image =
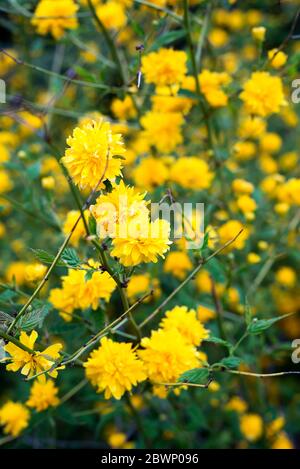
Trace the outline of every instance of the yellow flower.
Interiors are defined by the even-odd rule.
[[[137,300],[139,296],[142,296],[147,293],[150,293],[150,291],[153,291],[153,296],[146,297],[144,301],[146,302],[151,300],[151,297],[157,298],[160,296],[161,292],[158,279],[153,278],[152,279],[148,273],[146,274],[132,275],[128,284],[127,289],[127,295],[130,300]]]
[[[49,371],[55,362],[60,356],[59,352],[62,348],[62,344],[58,343],[52,345],[48,347],[42,352],[34,351],[34,346],[39,334],[33,330],[29,336],[23,330],[20,335],[19,340],[22,344],[33,352],[26,351],[11,342],[4,346],[4,350],[10,355],[10,363],[5,367],[9,371],[17,372],[21,367],[21,374],[30,377],[46,370],[50,377],[56,378],[58,373],[56,369]],[[44,373],[36,378],[43,383],[46,379]]]
[[[243,415],[240,419],[240,430],[243,435],[248,441],[252,442],[256,441],[262,436],[263,430],[263,421],[261,417],[259,415],[255,414],[249,414],[251,413]]]
[[[225,407],[226,410],[234,411],[241,414],[247,411],[248,406],[246,402],[241,398],[238,396],[233,396],[228,402]]]
[[[156,87],[156,95],[151,97],[151,100],[153,105],[152,109],[154,112],[167,113],[177,113],[181,112],[183,115],[187,115],[194,103],[193,99],[183,96],[178,96],[177,92],[180,87],[175,86],[171,87]],[[184,81],[182,86],[184,89]]]
[[[249,139],[251,138],[256,139],[260,137],[265,131],[266,129],[266,123],[262,118],[253,116],[252,117],[248,117],[243,119],[239,127],[238,132],[239,137],[243,139]]]
[[[243,91],[240,95],[240,98],[244,101],[244,105],[248,113],[264,117],[266,117],[274,113],[280,112],[282,106],[286,104],[284,97],[282,82],[280,78],[271,75],[267,72],[253,72],[250,78],[243,86]],[[271,89],[273,93],[269,93]]]
[[[80,211],[74,210],[72,210],[67,213],[65,221],[62,228],[63,232],[66,236],[69,235],[80,215]],[[69,240],[70,244],[76,247],[81,239],[86,235],[86,232],[84,224],[83,219],[81,218],[72,234],[70,241]],[[88,218],[88,211],[85,211],[84,214],[86,221]]]
[[[266,32],[266,28],[262,26],[255,26],[257,27],[253,27],[251,31],[253,38],[260,42],[263,42],[265,39]]]
[[[233,148],[234,150],[234,154],[237,159],[243,161],[247,161],[251,159],[255,154],[256,150],[256,146],[253,142],[249,141],[240,141],[235,144]]]
[[[49,176],[47,177],[43,177],[41,180],[41,184],[44,189],[49,190],[53,190],[55,187],[55,178],[53,176]]]
[[[278,187],[276,195],[281,202],[285,202],[290,205],[300,205],[300,178],[292,178],[287,181]]]
[[[152,52],[142,58],[142,72],[145,76],[146,83],[153,83],[158,86],[168,86],[176,84],[180,84],[183,80],[187,72],[187,54],[183,51],[176,51],[172,49],[161,48],[158,52]]]
[[[164,263],[164,272],[170,273],[175,277],[181,280],[185,278],[188,271],[192,269],[193,265],[186,252],[175,251],[168,254]]]
[[[23,285],[25,282],[25,271],[27,266],[28,265],[21,261],[16,261],[11,263],[8,267],[6,271],[5,276],[9,283],[10,282],[14,282],[19,286]]]
[[[166,312],[165,316],[159,324],[161,328],[167,331],[175,329],[181,334],[188,344],[192,345],[197,346],[201,345],[202,341],[209,337],[209,331],[204,328],[204,327],[197,317],[196,311],[192,309],[190,310],[185,306],[175,306],[173,309]]]
[[[229,36],[227,32],[223,29],[219,28],[213,28],[209,34],[208,37],[209,41],[212,45],[213,47],[218,48],[223,47],[227,44],[229,40]]]
[[[140,120],[142,127],[145,129],[143,133],[144,138],[148,140],[149,144],[155,146],[157,150],[163,153],[168,153],[174,150],[178,144],[182,143],[181,127],[184,122],[183,116],[179,113],[168,113],[149,111]]]
[[[294,449],[294,446],[292,442],[288,436],[285,432],[280,432],[275,439],[271,446],[272,449]]]
[[[165,220],[156,219],[154,222],[149,222],[137,228],[135,235],[135,237],[114,238],[112,242],[113,248],[111,255],[119,258],[120,262],[125,266],[134,266],[146,262],[152,262],[156,263],[158,260],[158,256],[164,257],[164,253],[168,250],[171,243],[169,239],[170,233],[170,224]]]
[[[121,3],[117,1],[109,0],[107,3],[99,5],[96,9],[97,15],[107,29],[115,29],[117,30],[122,28],[126,25],[127,21],[126,13],[124,7]]]
[[[97,223],[97,233],[100,238],[120,236],[133,236],[137,225],[148,222],[149,212],[147,207],[148,203],[144,200],[146,193],[141,194],[133,187],[126,186],[122,180],[119,185],[115,186],[111,192],[105,195],[101,194],[96,201],[95,205],[90,206],[90,210]]]
[[[172,166],[170,173],[170,179],[183,187],[187,189],[198,190],[206,189],[210,187],[214,174],[210,171],[207,162],[195,156],[191,156],[189,157],[180,157]]]
[[[115,117],[122,120],[132,119],[136,117],[137,116],[137,112],[132,99],[130,96],[126,96],[123,100],[116,98],[113,101],[111,105],[111,109]]]
[[[30,414],[27,408],[22,404],[18,402],[9,401],[0,408],[0,425],[4,426],[4,433],[9,434],[15,437],[19,436],[20,434],[28,425]]]
[[[295,270],[290,267],[286,266],[282,266],[276,271],[275,276],[277,282],[281,285],[285,287],[290,288],[294,287],[297,281],[297,276]]]
[[[37,27],[37,32],[42,35],[46,35],[50,32],[55,39],[59,39],[64,35],[65,29],[76,29],[78,26],[76,15],[78,9],[78,5],[72,0],[40,0],[35,10],[34,15],[31,21],[32,25]]]
[[[51,406],[54,407],[59,404],[59,400],[57,396],[58,389],[51,380],[48,380],[44,382],[35,381],[32,386],[30,391],[30,395],[28,400],[26,404],[30,407],[35,409],[39,412],[45,410]]]
[[[195,347],[187,343],[185,338],[175,329],[167,330],[160,329],[156,331],[152,331],[151,338],[146,337],[141,340],[141,346],[144,348],[137,353],[144,363],[147,374],[149,378],[153,383],[158,384],[162,383],[175,382],[183,372],[199,366],[199,357]]]
[[[13,184],[7,171],[3,169],[0,169],[0,194],[3,194],[12,190],[13,186]]]
[[[150,191],[164,184],[169,176],[169,171],[166,165],[160,159],[151,157],[147,157],[142,159],[141,163],[135,168],[133,172],[133,176],[135,183],[138,187],[144,188]]]
[[[203,70],[199,76],[199,81],[201,90],[209,104],[213,107],[219,107],[226,106],[228,101],[228,97],[224,92],[221,87],[230,83],[231,79],[227,73],[223,72],[220,73],[216,72],[212,72],[208,70]]]
[[[216,315],[215,311],[212,310],[212,309],[202,305],[200,305],[199,307],[198,305],[197,312],[198,318],[201,323],[205,323],[213,319],[215,319]]]
[[[268,51],[268,58],[270,61],[272,67],[276,69],[280,68],[286,64],[288,56],[282,51],[278,51],[280,50],[276,49],[277,48]]]
[[[233,191],[239,194],[244,194],[248,195],[252,193],[254,191],[254,187],[252,183],[243,179],[237,178],[232,183],[232,187]]]
[[[101,120],[96,122],[92,120],[74,129],[72,136],[68,136],[67,143],[70,148],[66,149],[65,155],[61,160],[68,170],[76,185],[79,185],[82,189],[86,188],[94,189],[102,178],[102,182],[99,188],[104,186],[103,182],[108,179],[112,181],[117,176],[121,174],[121,160],[113,156],[123,155],[125,151],[120,134],[114,134],[111,129],[110,124]]]
[[[69,269],[68,275],[62,277],[62,289],[51,289],[49,300],[60,313],[60,314],[66,321],[70,321],[72,318],[72,314],[75,309],[86,309],[90,307],[94,310],[98,309],[100,299],[104,299],[105,301],[109,301],[110,297],[116,286],[115,282],[107,272],[95,271],[90,279],[86,281],[86,272],[82,270],[77,270]],[[100,265],[96,263],[93,267],[100,268]]]
[[[224,224],[219,228],[218,232],[220,239],[220,244],[223,245],[225,244],[236,236],[243,227],[243,230],[236,240],[227,247],[223,252],[228,252],[234,249],[240,250],[244,248],[246,240],[248,239],[249,233],[247,229],[237,220],[230,220]]]
[[[261,261],[261,257],[256,253],[252,252],[250,252],[247,257],[247,261],[251,264],[256,264],[260,262]]]
[[[278,152],[281,148],[282,144],[282,140],[280,136],[277,134],[272,132],[268,132],[261,136],[260,141],[260,146],[263,152],[270,153],[274,153]]]
[[[237,200],[237,205],[239,209],[242,212],[246,215],[255,211],[257,207],[257,205],[254,199],[245,194],[240,196],[239,196]]]
[[[26,266],[25,271],[25,280],[30,284],[42,279],[47,271],[47,267],[40,263],[34,263]]]
[[[87,360],[84,364],[86,371],[86,376],[91,382],[93,386],[97,387],[97,392],[104,392],[105,399],[111,398],[120,399],[126,391],[131,391],[132,387],[145,380],[146,376],[142,362],[138,358],[136,352],[134,352],[130,343],[117,343],[105,337],[101,339],[100,347],[92,352]]]

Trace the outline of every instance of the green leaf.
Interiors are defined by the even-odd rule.
[[[185,372],[178,378],[178,382],[187,383],[201,384],[205,384],[208,382],[210,374],[209,370],[205,368],[195,368]]]
[[[48,305],[45,305],[40,308],[34,309],[28,312],[18,320],[17,326],[20,330],[29,331],[30,331],[36,328],[41,328],[46,317],[49,312],[49,308]]]
[[[54,260],[55,256],[42,249],[31,249],[33,252],[36,258],[41,262],[45,264],[52,264],[53,260]]]
[[[95,235],[96,235],[96,228],[97,226],[95,218],[91,215],[90,216],[88,220],[88,225],[90,234]]]
[[[0,324],[1,328],[2,328],[6,329],[6,326],[10,326],[8,325],[11,324],[13,320],[13,317],[6,313],[2,311],[0,311]]]
[[[226,357],[221,360],[220,364],[221,364],[227,368],[237,368],[242,362],[242,361],[239,357],[231,356],[230,357]]]
[[[229,350],[232,346],[232,344],[218,337],[211,336],[206,339],[205,338],[205,342],[209,342],[221,345],[228,348]]]
[[[156,50],[157,49],[167,44],[174,42],[179,39],[185,36],[187,31],[183,30],[177,30],[175,31],[171,31],[164,34],[159,37],[158,38],[153,44],[150,49],[150,51]]]
[[[89,72],[85,69],[77,65],[77,66],[74,67],[75,70],[77,75],[81,78],[82,78],[87,81],[95,82],[97,81],[95,76],[91,73]]]
[[[256,335],[261,333],[269,328],[274,324],[279,321],[294,314],[295,313],[290,313],[279,317],[268,319],[257,320],[255,317],[249,325],[247,329],[248,334]]]
[[[61,257],[61,259],[67,266],[75,268],[81,265],[81,262],[76,252],[73,248],[66,248],[63,253]]]

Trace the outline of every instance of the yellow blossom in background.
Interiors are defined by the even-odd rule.
[[[8,434],[14,437],[19,436],[22,432],[28,426],[30,417],[30,413],[26,407],[22,404],[18,402],[8,401],[0,408],[0,425],[4,427],[4,433]]]
[[[247,411],[248,407],[247,403],[240,397],[239,396],[235,396],[231,398],[226,405],[226,410],[233,411],[234,411],[241,414],[245,413]]]
[[[219,28],[213,28],[210,32],[208,36],[209,41],[213,47],[218,48],[219,48],[223,47],[227,45],[229,41],[229,36],[227,32],[223,29]]]
[[[174,150],[183,140],[181,130],[184,120],[181,114],[177,112],[168,113],[149,111],[140,119],[141,124],[144,129],[144,138],[147,139],[150,144],[155,146],[157,150],[163,153],[168,153]]]
[[[271,446],[272,449],[279,449],[281,450],[294,449],[294,447],[293,443],[286,433],[284,432],[280,432],[274,440]]]
[[[273,132],[270,132],[263,134],[260,139],[260,146],[263,152],[270,153],[274,153],[278,152],[281,148],[283,142],[282,141],[281,137],[277,134]]]
[[[257,139],[265,132],[266,128],[266,123],[262,118],[253,116],[252,116],[244,118],[241,122],[238,131],[239,137],[243,139]]]
[[[97,387],[97,392],[104,392],[104,397],[108,399],[113,396],[116,399],[120,399],[126,391],[131,391],[132,387],[145,380],[146,376],[143,364],[137,357],[136,351],[134,352],[130,343],[119,343],[115,342],[105,337],[101,339],[100,347],[92,352],[87,360],[84,364],[86,371],[86,376],[91,382],[93,386]]]
[[[164,255],[169,249],[171,242],[169,239],[170,233],[170,224],[165,220],[158,219],[153,222],[143,225],[136,229],[135,235],[134,237],[114,238],[112,242],[113,248],[110,255],[117,257],[124,266],[134,266],[146,262],[157,262],[159,257],[164,257]]]
[[[223,72],[220,73],[216,72],[212,72],[208,70],[203,70],[199,76],[199,81],[201,90],[209,104],[213,107],[219,107],[226,106],[228,101],[228,97],[223,90],[222,87],[227,85],[231,82],[231,78],[227,73]]]
[[[253,72],[251,76],[244,85],[242,92],[239,97],[243,100],[246,111],[250,114],[266,117],[274,113],[280,113],[281,107],[285,105],[285,101],[282,82],[280,78],[263,71]],[[273,93],[269,93],[271,89]]]
[[[86,188],[95,189],[99,183],[98,189],[103,186],[103,181],[108,180],[114,180],[115,177],[121,174],[121,160],[113,157],[125,154],[122,138],[120,134],[113,134],[109,122],[99,121],[92,121],[75,128],[71,136],[68,137],[67,142],[69,148],[66,149],[65,155],[62,159],[63,164],[66,166],[75,184],[80,186],[82,189]]]
[[[185,278],[187,274],[192,268],[193,266],[188,256],[185,252],[175,251],[169,253],[166,258],[164,264],[164,270],[166,273],[170,273],[175,277],[181,280]]]
[[[300,204],[300,178],[292,178],[280,185],[276,194],[278,198],[281,202],[284,202],[290,205],[294,205],[299,206]]]
[[[153,294],[143,300],[146,302],[150,301],[152,297],[156,298],[160,296],[161,292],[159,283],[159,279],[151,278],[149,274],[145,274],[131,275],[127,288],[127,294],[129,299],[133,301],[144,295],[148,293],[153,292]]]
[[[237,178],[232,183],[232,188],[234,192],[242,194],[247,194],[247,195],[251,194],[254,190],[254,188],[253,184],[246,180]]]
[[[70,234],[81,214],[80,215],[80,211],[76,210],[72,210],[67,213],[62,229],[64,234],[67,236]],[[81,239],[83,239],[86,234],[85,226],[82,217],[77,224],[76,228],[73,232],[70,240],[70,244],[76,247]],[[84,211],[84,215],[87,221],[88,215],[88,211]]]
[[[6,170],[2,169],[0,169],[0,194],[3,194],[10,191],[13,187],[13,183],[10,178],[9,174]]]
[[[49,33],[56,39],[61,39],[66,29],[76,29],[78,26],[76,15],[78,8],[74,0],[40,0],[36,8],[31,22],[37,29],[38,34],[45,35]]]
[[[268,58],[270,61],[272,67],[276,69],[283,67],[286,64],[288,56],[282,51],[277,49],[273,49],[269,51],[268,52]]]
[[[38,281],[42,279],[47,271],[47,267],[45,265],[38,263],[32,263],[34,264],[30,264],[25,267],[25,280],[30,284]]]
[[[11,263],[8,267],[6,271],[5,276],[8,282],[14,282],[19,286],[23,285],[25,282],[26,276],[25,278],[25,273],[27,265],[27,264],[21,261],[16,261]]]
[[[187,72],[187,54],[183,51],[176,51],[172,49],[161,48],[158,52],[152,52],[142,58],[142,72],[145,76],[145,81],[148,83],[152,83],[158,86],[168,86],[176,84],[180,84],[183,80]]]
[[[185,306],[175,306],[172,310],[166,311],[165,316],[160,323],[160,327],[166,331],[175,329],[183,336],[187,343],[196,346],[200,346],[203,340],[207,339],[209,336],[209,331],[205,328],[197,317],[195,310],[191,309],[190,310]]]
[[[249,264],[256,264],[260,262],[261,260],[261,258],[257,253],[251,252],[247,255],[247,260]]]
[[[35,381],[32,386],[30,391],[30,395],[28,400],[26,404],[30,407],[35,409],[39,412],[43,411],[50,407],[54,407],[59,404],[59,400],[57,396],[58,392],[58,388],[55,386],[53,381],[49,380],[43,382]]]
[[[236,249],[240,250],[244,248],[247,239],[249,235],[248,229],[241,224],[238,220],[230,220],[224,224],[219,228],[218,232],[220,239],[220,244],[223,245],[232,240],[243,228],[243,230],[236,240],[229,245],[226,249],[227,252]]]
[[[112,101],[111,109],[116,118],[123,120],[132,119],[136,117],[137,116],[137,112],[132,99],[130,96],[126,96],[123,100],[116,98]]]
[[[170,179],[183,187],[187,189],[200,190],[206,189],[210,187],[214,174],[210,170],[208,164],[203,160],[195,156],[190,156],[188,157],[181,157],[172,165],[170,173]]]
[[[295,286],[297,280],[297,276],[295,270],[290,267],[286,266],[282,266],[276,271],[275,276],[276,281],[281,285],[288,288],[291,288]]]
[[[56,378],[58,373],[56,369],[51,370],[56,360],[60,358],[60,352],[62,348],[62,344],[58,343],[52,345],[48,347],[42,352],[34,351],[34,346],[39,334],[33,330],[29,336],[23,330],[20,335],[19,340],[24,346],[28,348],[28,352],[11,342],[4,346],[4,350],[9,354],[9,364],[6,365],[6,370],[16,372],[21,369],[21,374],[30,377],[42,372],[46,372],[51,377]],[[42,374],[36,378],[43,383],[46,379],[44,374]]]
[[[248,441],[253,442],[261,438],[263,431],[263,421],[261,417],[259,415],[255,414],[249,414],[251,413],[241,416],[240,421],[240,430],[243,435]]]
[[[147,190],[151,191],[157,187],[165,183],[169,176],[169,170],[165,164],[160,159],[151,157],[146,157],[137,165],[133,172],[134,181],[137,186]]]
[[[197,309],[197,314],[198,318],[201,323],[205,323],[214,319],[215,319],[216,315],[215,311],[212,309],[202,305],[199,305]]]
[[[251,31],[253,38],[260,42],[263,42],[265,39],[266,32],[266,28],[262,26],[255,26],[257,27],[253,27]]]
[[[125,26],[127,22],[127,19],[125,9],[123,4],[117,1],[110,0],[106,3],[100,4],[96,9],[97,15],[106,28],[111,29],[116,29],[116,30]]]

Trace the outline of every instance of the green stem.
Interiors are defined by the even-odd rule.
[[[90,9],[92,15],[103,35],[110,51],[111,55],[111,56],[117,67],[119,71],[123,84],[127,83],[126,82],[126,79],[122,64],[119,55],[118,51],[113,40],[110,35],[110,34],[101,20],[98,16],[94,6],[92,2],[92,0],[88,0],[88,5]]]

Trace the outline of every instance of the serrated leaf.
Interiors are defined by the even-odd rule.
[[[208,369],[204,368],[195,368],[185,372],[178,378],[178,382],[184,383],[205,384],[208,382],[210,373]]]
[[[51,265],[55,258],[55,256],[42,249],[31,249],[36,257],[40,262]],[[56,264],[59,266],[64,266],[65,264],[61,261],[60,261]]]
[[[226,357],[221,360],[220,364],[221,364],[227,368],[237,368],[242,362],[242,360],[238,357],[232,356],[230,357]]]
[[[247,329],[248,334],[256,335],[261,333],[269,328],[274,324],[279,321],[294,314],[295,313],[290,313],[279,317],[268,319],[261,319],[263,320],[254,319],[249,325]]]
[[[81,265],[81,262],[76,252],[73,248],[66,248],[63,253],[61,257],[61,259],[64,263],[66,265],[73,268],[77,267]]]
[[[29,331],[30,331],[36,328],[41,328],[46,317],[49,311],[48,305],[44,305],[43,307],[35,309],[26,313],[25,315],[20,318],[17,324],[17,326],[20,330]]]

